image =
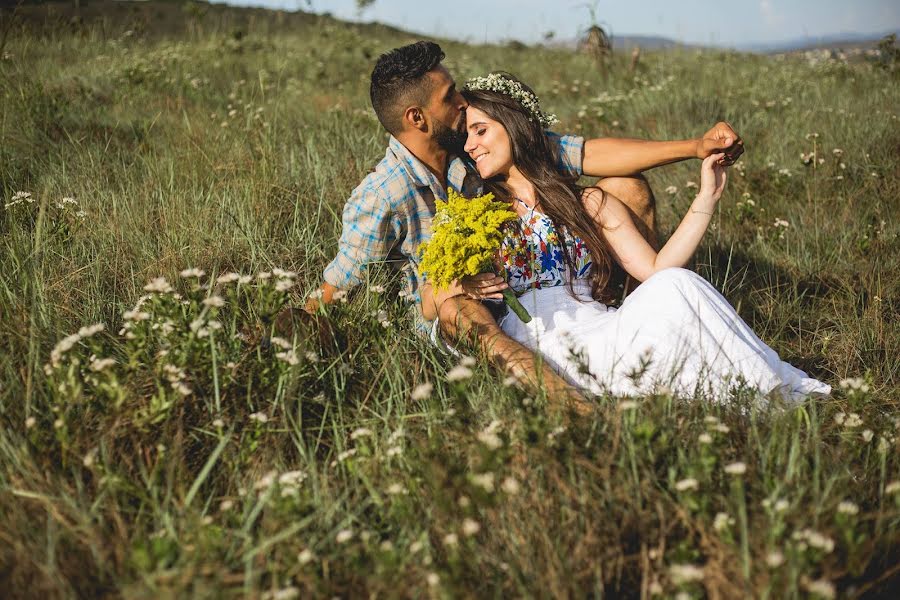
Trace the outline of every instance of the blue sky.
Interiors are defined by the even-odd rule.
[[[656,35],[687,43],[710,45],[735,46],[810,38],[843,32],[874,33],[900,29],[900,0],[737,0],[714,2],[706,0],[604,0],[594,2],[601,22],[615,34],[635,34]],[[528,42],[539,41],[545,32],[554,31],[559,39],[573,38],[589,21],[588,0],[377,0],[359,16],[355,0],[228,0],[230,4],[247,5],[331,13],[337,17],[350,20],[378,21],[426,34],[478,42],[513,38]]]

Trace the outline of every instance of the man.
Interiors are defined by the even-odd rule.
[[[332,303],[338,291],[346,292],[363,281],[368,264],[394,260],[405,273],[407,290],[412,300],[418,302],[417,246],[429,237],[436,199],[446,200],[447,185],[467,196],[479,195],[482,183],[476,172],[463,158],[466,104],[448,70],[441,64],[444,54],[436,43],[421,41],[381,55],[372,73],[370,96],[378,120],[391,135],[386,156],[353,192],[343,211],[343,228],[336,257],[325,269],[323,285],[306,306],[308,311],[315,311],[319,302]],[[741,140],[728,124],[719,123],[699,139],[667,142],[604,138],[585,141],[582,137],[551,135],[560,148],[559,168],[573,174],[603,177],[598,186],[627,203],[636,220],[651,237],[656,226],[653,194],[640,173],[648,168],[725,151],[725,164],[731,164],[743,152]],[[543,387],[552,395],[559,393],[571,400],[576,411],[587,412],[587,406],[569,386],[547,367],[536,369],[534,355],[502,332],[487,307],[477,300],[483,290],[497,283],[491,275],[465,278],[460,284],[465,293],[443,304],[439,320],[441,331],[452,340],[471,336],[491,361],[504,370],[519,375],[537,373],[540,380],[529,382]]]

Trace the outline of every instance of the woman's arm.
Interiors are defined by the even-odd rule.
[[[666,268],[685,266],[693,255],[707,229],[715,208],[723,192],[726,180],[725,168],[717,164],[723,154],[715,154],[704,159],[701,171],[701,184],[700,191],[676,230],[658,253],[650,245],[636,227],[626,206],[618,199],[595,188],[584,192],[583,199],[585,206],[596,222],[614,257],[631,276],[640,281],[644,281],[655,273]]]

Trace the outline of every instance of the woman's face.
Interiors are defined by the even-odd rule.
[[[467,137],[464,149],[474,161],[479,174],[483,180],[499,174],[504,175],[508,173],[513,164],[510,139],[504,126],[486,115],[483,111],[470,105],[466,111],[466,123]]]

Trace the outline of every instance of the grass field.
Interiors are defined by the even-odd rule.
[[[86,4],[85,13],[113,16],[41,23],[39,8],[3,12],[0,70],[0,587],[5,597],[634,597],[724,598],[889,597],[900,583],[900,325],[898,215],[900,211],[900,73],[863,58],[851,62],[706,51],[647,53],[633,74],[627,56],[616,56],[604,78],[589,57],[564,50],[441,42],[457,81],[499,68],[531,82],[567,133],[664,139],[695,137],[721,118],[733,124],[747,144],[695,264],[782,357],[835,387],[834,397],[785,410],[756,410],[742,394],[717,403],[662,395],[630,401],[600,396],[594,418],[571,420],[478,362],[469,377],[446,377],[458,365],[415,336],[394,278],[386,270],[326,314],[334,336],[308,334],[263,348],[258,341],[281,306],[303,302],[335,251],[344,199],[382,155],[387,141],[368,105],[368,76],[379,53],[417,39],[385,27],[343,24],[332,19],[167,3]],[[670,232],[693,197],[700,164],[695,160],[647,173],[657,197],[663,233]]]

